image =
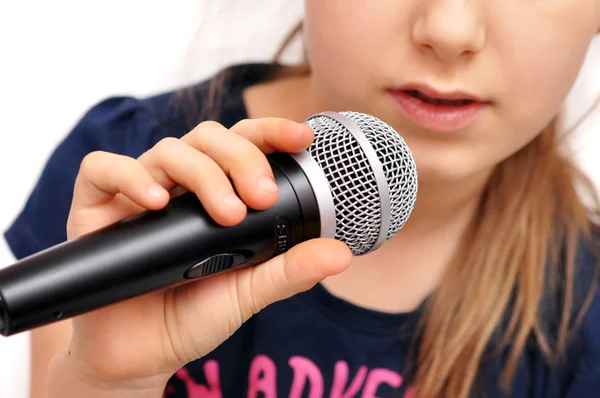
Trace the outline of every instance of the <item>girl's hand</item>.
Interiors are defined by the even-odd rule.
[[[341,272],[351,263],[351,252],[343,243],[329,239],[317,239],[295,246],[286,253],[260,265],[226,273],[138,297],[74,318],[69,351],[56,356],[49,370],[55,374],[55,382],[50,382],[50,397],[62,397],[66,392],[64,379],[75,378],[79,384],[116,398],[119,390],[133,397],[136,390],[147,397],[161,393],[173,373],[188,363],[209,353],[236,331],[246,320],[269,304],[308,289],[328,276]],[[194,192],[212,218],[222,226],[232,226],[243,220],[248,206],[254,209],[266,209],[276,202],[278,193],[265,153],[275,152],[296,152],[306,149],[313,140],[313,132],[308,126],[282,119],[243,120],[229,130],[214,122],[204,122],[181,139],[166,138],[138,159],[102,152],[91,153],[84,160],[76,180],[73,201],[68,222],[68,237],[72,239],[118,221],[146,209],[158,210],[167,205],[171,194],[183,188]],[[234,192],[230,179],[239,195]]]

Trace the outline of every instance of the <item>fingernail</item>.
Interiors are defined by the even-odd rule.
[[[157,184],[152,184],[148,189],[148,193],[151,197],[158,198],[162,197],[164,193],[164,188],[161,186]]]
[[[312,129],[307,125],[303,123],[297,123],[296,128],[295,128],[297,132],[303,134],[310,134],[312,133]]]
[[[233,193],[226,194],[223,198],[224,203],[229,206],[236,207],[243,203],[241,201],[237,195]]]
[[[268,176],[262,176],[260,177],[259,177],[256,184],[259,190],[267,192],[277,192],[278,188],[272,177]]]

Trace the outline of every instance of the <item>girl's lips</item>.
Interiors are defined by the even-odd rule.
[[[455,93],[445,95],[434,92],[435,91],[420,88],[412,90],[392,90],[390,92],[403,114],[417,124],[428,129],[442,132],[446,132],[459,130],[473,123],[488,107],[489,103],[467,94]]]

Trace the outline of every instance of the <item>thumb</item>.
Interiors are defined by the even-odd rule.
[[[268,305],[307,290],[327,277],[342,272],[350,265],[352,258],[351,250],[343,242],[326,238],[319,238],[303,242],[293,247],[285,253],[271,259],[265,263],[215,275],[204,280],[182,286],[174,291],[174,299],[170,305],[176,311],[170,311],[166,320],[169,345],[173,349],[175,364],[177,368],[211,351],[229,337],[246,321]],[[203,333],[198,333],[198,325],[209,326],[204,328]]]
[[[351,250],[343,243],[333,239],[320,238],[307,241],[293,247],[288,251],[260,265],[242,270],[238,276],[238,297],[241,316],[244,321],[267,306],[273,303],[309,289],[327,277],[342,272],[350,265],[352,258]]]

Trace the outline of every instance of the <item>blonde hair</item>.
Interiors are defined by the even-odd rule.
[[[596,193],[591,183],[569,159],[560,154],[556,119],[540,135],[524,148],[497,166],[489,181],[479,207],[479,212],[454,259],[449,265],[446,273],[429,306],[419,343],[415,384],[424,397],[439,396],[466,397],[475,380],[486,350],[495,332],[506,323],[500,340],[495,348],[496,354],[510,345],[500,385],[508,391],[520,356],[528,340],[531,336],[552,365],[565,351],[573,331],[577,328],[596,287],[596,273],[584,302],[578,305],[574,302],[576,281],[576,256],[583,242],[592,242],[590,212],[583,204],[577,192],[578,184],[594,197]],[[559,311],[547,311],[544,300],[560,299]],[[549,317],[559,325],[554,334],[544,324]]]

